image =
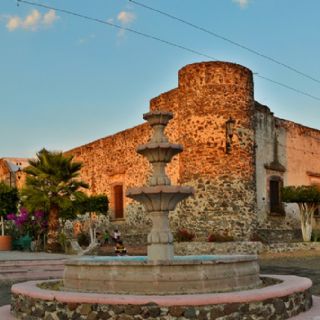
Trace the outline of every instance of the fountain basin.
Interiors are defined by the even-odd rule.
[[[70,291],[57,291],[37,287],[44,281],[32,281],[15,284],[12,288],[12,301],[11,308],[14,315],[19,319],[50,319],[137,319],[193,319],[210,320],[227,318],[231,320],[244,319],[282,320],[290,318],[310,309],[312,305],[312,297],[309,291],[312,283],[309,279],[295,276],[272,275],[262,277],[280,280],[282,282],[256,289],[234,292],[185,295],[124,295],[74,292]]]
[[[256,288],[261,285],[261,281],[259,277],[259,266],[257,262],[257,257],[253,255],[213,256],[176,256],[172,261],[150,260],[145,257],[83,257],[69,260],[65,263],[64,276],[64,288],[71,291],[90,292],[114,294],[138,294],[149,295],[192,294],[235,291]]]
[[[160,186],[155,186],[135,187],[129,188],[126,193],[126,196],[135,200],[142,203],[148,212],[157,211],[170,211],[174,210],[178,202],[179,202],[193,194],[194,194],[194,188],[187,186],[176,186],[162,185]]]
[[[146,157],[150,163],[159,162],[169,163],[171,161],[172,157],[179,153],[183,151],[183,147],[182,146],[178,144],[162,143],[149,143],[144,145],[140,145],[137,149],[137,153],[138,153]]]

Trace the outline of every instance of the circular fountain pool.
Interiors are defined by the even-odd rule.
[[[252,255],[221,255],[217,256],[211,255],[203,255],[201,256],[175,256],[173,260],[167,261],[158,260],[154,261],[142,256],[128,257],[84,257],[68,260],[65,265],[64,276],[64,289],[72,291],[125,294],[129,293],[134,294],[155,294],[159,295],[170,294],[187,294],[202,293],[225,292],[249,289],[259,287],[261,283],[259,276],[259,267],[256,256]]]

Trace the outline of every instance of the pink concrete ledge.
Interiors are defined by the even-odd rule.
[[[320,297],[313,296],[313,305],[311,309],[306,312],[301,313],[297,316],[290,318],[290,320],[320,320]],[[0,309],[0,319],[3,320],[16,320],[16,319],[10,312],[10,305],[5,305],[7,306],[1,306]]]
[[[180,295],[168,295],[164,296],[148,295],[122,295],[108,294],[86,293],[49,290],[37,288],[37,284],[45,281],[30,281],[13,285],[11,291],[16,294],[21,294],[33,298],[51,301],[55,299],[59,302],[66,303],[84,303],[115,304],[125,304],[142,305],[150,303],[154,303],[163,306],[176,306],[181,305],[185,306],[218,304],[231,303],[245,303],[264,300],[272,298],[281,297],[298,292],[305,291],[311,287],[312,283],[310,279],[301,277],[285,275],[264,275],[262,276],[278,279],[283,282],[262,288],[235,292],[204,294]]]

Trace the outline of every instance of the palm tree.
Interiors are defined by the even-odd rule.
[[[84,195],[79,189],[89,187],[85,182],[78,180],[79,172],[82,166],[81,162],[73,162],[73,156],[65,156],[60,152],[54,152],[43,149],[37,153],[37,157],[33,160],[29,160],[29,166],[24,170],[27,174],[25,187],[22,191],[22,200],[26,207],[30,210],[42,209],[49,213],[48,218],[47,251],[56,251],[58,244],[59,214],[62,210],[71,207],[73,201]]]

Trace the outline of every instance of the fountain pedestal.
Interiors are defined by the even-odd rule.
[[[174,255],[173,242],[173,236],[169,228],[169,221],[168,219],[169,211],[157,211],[153,212],[150,212],[152,223],[152,229],[148,236],[148,245],[147,252],[149,260],[173,260]]]

